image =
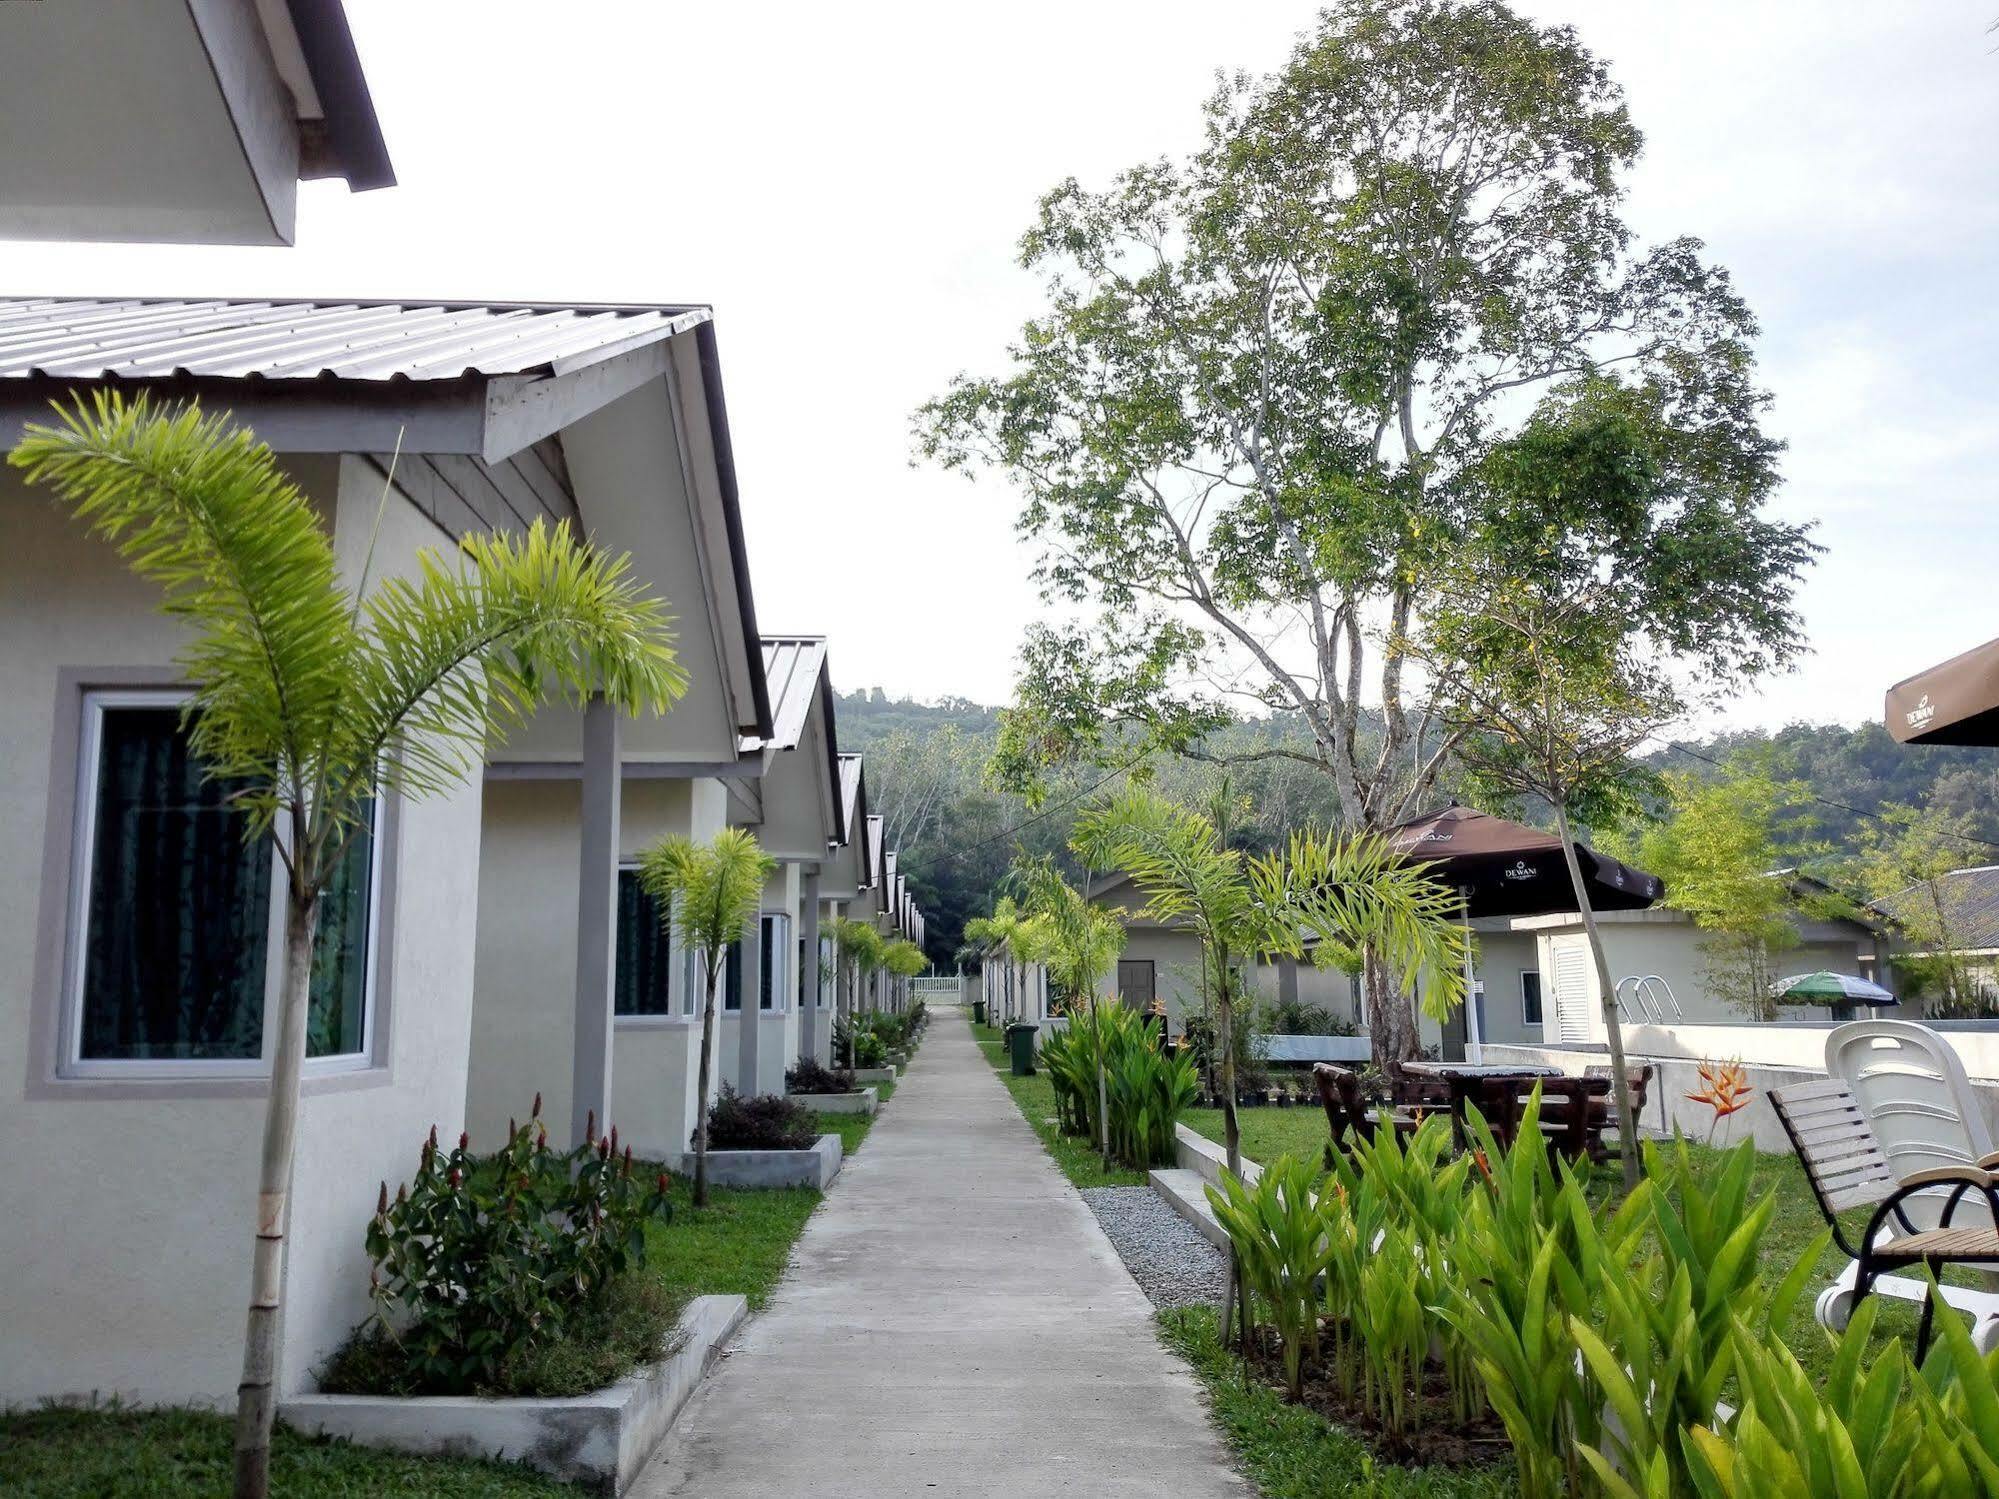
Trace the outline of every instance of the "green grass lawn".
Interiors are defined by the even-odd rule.
[[[695,1209],[677,1181],[672,1222],[649,1224],[647,1272],[681,1300],[703,1294],[743,1294],[753,1311],[762,1308],[780,1278],[791,1248],[822,1194],[814,1188],[752,1189],[711,1187],[707,1207]]]
[[[875,1121],[872,1116],[849,1114],[815,1113],[815,1134],[837,1134],[842,1140],[843,1157],[854,1153],[865,1139]]]
[[[231,1418],[200,1411],[49,1408],[0,1414],[0,1491],[14,1499],[209,1499],[230,1492],[233,1471]],[[369,1499],[386,1494],[422,1495],[429,1499],[578,1499],[581,1490],[510,1463],[405,1456],[302,1435],[280,1426],[273,1440],[272,1492],[286,1499]]]
[[[1097,1152],[1084,1140],[1060,1134],[1055,1121],[1057,1112],[1053,1087],[1046,1072],[1038,1068],[1034,1074],[1024,1078],[1012,1076],[1002,1033],[993,1027],[973,1023],[971,1027],[976,1043],[1053,1159],[1072,1183],[1079,1187],[1144,1184],[1146,1174],[1119,1166],[1105,1169]]]
[[[1214,1419],[1243,1471],[1266,1499],[1502,1499],[1516,1492],[1510,1467],[1483,1469],[1409,1469],[1376,1463],[1362,1441],[1307,1407],[1287,1403],[1280,1393],[1255,1380],[1244,1380],[1240,1363],[1220,1346],[1214,1310],[1183,1307],[1158,1314],[1162,1341],[1187,1361],[1205,1388]]]

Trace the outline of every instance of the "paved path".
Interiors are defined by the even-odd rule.
[[[1230,1471],[1191,1374],[1157,1343],[1151,1310],[1087,1208],[1058,1172],[975,1046],[962,1011],[938,1009],[911,1072],[798,1241],[790,1268],[766,1310],[750,1321],[630,1492],[642,1499],[791,1499],[1086,1495],[1096,1499],[1209,1499],[1249,1492]]]

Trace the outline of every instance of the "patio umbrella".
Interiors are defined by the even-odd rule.
[[[1885,723],[1894,740],[1906,743],[1999,746],[1999,641],[1995,639],[1891,686],[1885,696]]]
[[[1778,1000],[1833,1005],[1858,1003],[1873,1006],[1899,1005],[1897,997],[1880,985],[1858,976],[1825,971],[1780,978],[1772,987],[1773,996]]]
[[[1392,849],[1432,866],[1429,872],[1441,882],[1456,887],[1465,900],[1466,917],[1537,915],[1577,910],[1577,903],[1558,837],[1554,835],[1456,804],[1397,826],[1387,834]],[[1662,880],[1579,844],[1575,849],[1593,910],[1606,911],[1645,909],[1665,894]]]

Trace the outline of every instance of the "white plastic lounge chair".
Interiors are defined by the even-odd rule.
[[[1846,1082],[1898,1178],[1939,1167],[1976,1165],[1995,1150],[1987,1115],[1955,1049],[1938,1033],[1910,1021],[1870,1019],[1839,1025],[1828,1034],[1825,1056],[1828,1075]]]
[[[1999,1177],[1975,1166],[1954,1163],[1898,1177],[1847,1082],[1837,1077],[1771,1090],[1770,1102],[1798,1154],[1817,1202],[1849,1264],[1817,1300],[1814,1316],[1831,1331],[1844,1329],[1859,1298],[1876,1293],[1918,1303],[1924,1308],[1916,1347],[1919,1360],[1928,1344],[1932,1309],[1925,1281],[1883,1273],[1888,1269],[1925,1266],[1934,1274],[1950,1263],[1988,1267],[1999,1262],[1999,1228],[1994,1228],[1993,1205],[1999,1203]],[[1944,1302],[1972,1318],[1974,1345],[1984,1354],[1999,1346],[1999,1294],[1948,1285],[1941,1287]],[[1866,1230],[1853,1240],[1840,1222],[1840,1213],[1863,1208],[1871,1210]]]

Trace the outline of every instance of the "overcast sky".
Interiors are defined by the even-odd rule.
[[[988,370],[1039,298],[1012,252],[1038,193],[1070,173],[1092,182],[1137,159],[1190,146],[1215,67],[1272,68],[1315,13],[1311,3],[1025,0],[1003,7],[537,3],[347,0],[400,185],[358,197],[323,182],[303,190],[295,249],[0,245],[4,291],[711,302],[715,306],[761,620],[769,630],[828,633],[840,686],[1003,701],[1022,625],[1038,611],[1007,488],[908,467],[907,414],[958,369]],[[1649,148],[1631,181],[1630,215],[1642,236],[1701,235],[1760,315],[1774,430],[1790,442],[1781,510],[1818,521],[1822,557],[1803,598],[1815,656],[1734,709],[1741,724],[1876,717],[1888,682],[1999,633],[1999,38],[1986,32],[1999,0],[1925,0],[1921,5],[1725,0],[1528,4],[1525,9],[1576,25],[1624,86]]]

